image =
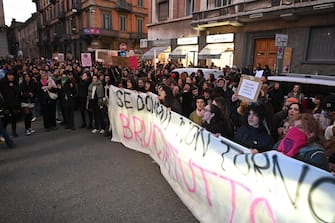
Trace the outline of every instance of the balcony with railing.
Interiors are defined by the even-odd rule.
[[[75,13],[80,13],[81,11],[81,0],[75,0],[73,1],[72,12]]]
[[[147,38],[147,34],[142,32],[131,32],[129,37],[131,38],[129,39],[135,39],[133,40],[139,39],[143,39]]]
[[[248,22],[253,21],[256,19],[269,19],[277,17],[281,17],[286,15],[289,16],[294,13],[295,15],[304,14],[308,14],[317,12],[335,10],[335,1],[329,0],[239,0],[235,1],[225,1],[225,4],[221,5],[218,8],[214,5],[209,5],[208,9],[203,11],[193,12],[192,15],[192,25],[195,26],[204,24],[208,24],[214,21],[219,22],[231,21]]]
[[[132,4],[127,2],[126,0],[117,0],[116,2],[115,9],[119,11],[131,12],[132,10]]]
[[[58,13],[57,18],[60,20],[64,20],[66,17],[66,15],[64,11],[63,10],[59,12]]]

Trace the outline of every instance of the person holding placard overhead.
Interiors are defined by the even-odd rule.
[[[245,124],[238,128],[234,138],[234,141],[250,149],[251,153],[264,152],[270,150],[273,146],[273,139],[268,133],[266,129],[263,124],[263,121],[265,117],[265,106],[261,103],[252,103],[247,107],[247,112],[245,117],[247,120]]]

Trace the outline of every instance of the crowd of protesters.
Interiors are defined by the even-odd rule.
[[[32,127],[32,121],[40,116],[42,118],[45,131],[51,131],[63,128],[75,131],[76,127],[85,128],[96,134],[111,136],[107,107],[108,87],[111,85],[139,92],[152,92],[158,95],[159,102],[172,110],[190,119],[216,136],[223,136],[240,144],[250,149],[251,154],[273,150],[277,150],[289,156],[326,170],[334,171],[335,155],[335,96],[329,95],[325,97],[321,95],[315,95],[314,100],[315,107],[311,110],[306,109],[303,93],[299,85],[295,85],[290,93],[285,94],[278,82],[270,86],[266,77],[272,73],[268,70],[262,78],[262,87],[256,103],[241,100],[237,93],[237,89],[242,73],[254,74],[248,70],[240,70],[235,67],[226,67],[222,69],[224,75],[217,77],[210,75],[206,78],[200,67],[197,72],[190,75],[183,73],[179,74],[171,72],[177,66],[172,63],[152,65],[149,61],[140,64],[138,69],[132,70],[128,67],[114,66],[105,66],[101,63],[96,63],[91,67],[81,67],[79,60],[71,59],[60,62],[56,60],[34,59],[16,60],[12,59],[7,61],[1,61],[2,71],[5,75],[0,81],[1,116],[0,133],[10,149],[15,146],[12,137],[18,137],[16,124],[19,118],[24,118],[25,135],[28,136],[36,132]],[[74,112],[79,109],[80,115],[80,123],[75,123]],[[6,127],[11,126],[11,131]],[[11,132],[12,138],[7,132]]]

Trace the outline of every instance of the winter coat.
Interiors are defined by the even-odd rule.
[[[5,78],[1,80],[0,88],[3,96],[4,102],[4,109],[19,109],[20,105],[20,91],[18,82],[14,80],[15,81],[10,81],[6,78]]]
[[[315,143],[311,143],[304,147],[300,148],[298,153],[295,157],[295,158],[304,162],[312,165],[325,170],[328,171],[329,168],[328,161],[327,157],[325,153],[325,149],[319,144],[314,142]]]
[[[24,103],[34,103],[35,101],[36,96],[37,92],[37,86],[35,81],[34,80],[30,80],[28,84],[26,81],[21,82],[20,87],[20,101]]]
[[[81,98],[87,98],[88,94],[88,88],[91,82],[91,80],[87,79],[88,80],[84,80],[80,79],[78,83],[79,83],[78,86],[78,97]]]
[[[73,107],[74,105],[74,97],[76,93],[76,89],[74,85],[71,86],[71,82],[72,81],[68,80],[62,85],[62,87],[59,91],[60,98],[61,104],[65,107]]]
[[[250,149],[256,149],[260,152],[264,152],[272,149],[273,145],[273,141],[272,137],[268,134],[266,130],[263,126],[259,126],[258,128],[255,128],[249,125],[242,125],[241,127],[237,129],[237,131],[235,135],[234,141]]]

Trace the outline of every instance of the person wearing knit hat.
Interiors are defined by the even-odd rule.
[[[299,102],[297,98],[291,97],[289,98],[287,98],[286,101],[288,103],[298,103]]]

